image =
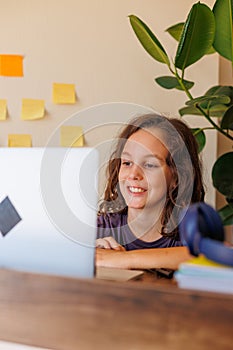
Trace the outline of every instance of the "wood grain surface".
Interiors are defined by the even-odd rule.
[[[156,349],[177,350],[232,349],[233,343],[233,296],[220,294],[181,290],[176,287],[173,282],[158,280],[153,277],[139,281],[121,282],[112,282],[94,279],[86,280],[48,276],[0,270],[0,339],[35,346],[61,350],[94,349],[118,349],[137,350]]]

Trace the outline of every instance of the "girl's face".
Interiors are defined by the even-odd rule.
[[[164,144],[155,135],[159,135],[157,130],[153,128],[153,135],[151,130],[140,130],[130,136],[125,145],[121,157],[121,164],[119,174],[119,183],[121,192],[129,209],[132,208],[137,209],[161,207],[161,205],[165,203],[167,193],[167,189],[171,181],[171,171],[166,162],[168,151]]]

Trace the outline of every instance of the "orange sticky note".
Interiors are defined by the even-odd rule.
[[[7,101],[3,99],[0,99],[0,120],[6,120],[7,112]]]
[[[21,55],[13,55],[1,54],[0,57],[0,75],[5,76],[18,77],[22,77],[23,75],[23,56]]]
[[[32,146],[32,142],[31,135],[27,134],[12,134],[8,135],[8,147],[30,147]]]
[[[69,84],[53,83],[53,103],[58,104],[73,104],[76,102],[75,89],[75,85],[73,84]]]
[[[30,99],[22,99],[21,120],[33,120],[40,119],[44,117],[44,108],[45,110],[44,104],[45,106],[44,100]]]
[[[78,126],[61,126],[60,131],[60,142],[61,146],[66,147],[81,147],[84,145],[83,132],[82,127]]]

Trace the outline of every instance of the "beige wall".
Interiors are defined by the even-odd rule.
[[[123,102],[141,105],[177,117],[179,108],[183,106],[186,98],[182,92],[163,90],[154,83],[154,78],[168,73],[166,66],[157,63],[146,54],[138,42],[129,24],[128,15],[135,14],[144,20],[157,34],[160,40],[167,49],[169,56],[174,56],[176,43],[164,30],[171,25],[184,20],[194,1],[188,0],[145,0],[98,0],[39,0],[0,0],[0,18],[1,28],[0,33],[1,53],[15,53],[24,55],[24,78],[8,78],[0,77],[0,98],[7,98],[9,118],[0,124],[0,146],[7,146],[7,133],[31,133],[33,138],[33,147],[46,145],[50,137],[65,120],[79,111],[97,104],[115,102]],[[187,71],[187,78],[198,82],[192,91],[194,96],[202,94],[211,86],[218,82],[218,59],[216,54],[203,59]],[[21,98],[37,98],[46,100],[46,116],[43,120],[31,122],[20,120]],[[54,105],[51,100],[52,82],[71,83],[76,84],[77,103],[73,105]],[[216,148],[216,135],[209,131],[208,142],[204,156],[205,168],[209,169],[215,158]],[[128,107],[122,115],[115,115],[107,105],[108,116],[103,118],[104,123],[126,120],[132,115],[127,115]],[[102,124],[102,118],[99,114],[88,121],[88,113],[84,113],[85,117],[76,118],[86,131],[91,122]],[[98,130],[100,141],[113,137],[107,126]],[[206,201],[214,203],[215,193],[210,185]],[[93,145],[96,135],[88,138],[88,145]],[[205,171],[206,182],[210,182],[209,172]],[[195,126],[196,119],[186,118]],[[211,6],[215,1],[204,1]]]

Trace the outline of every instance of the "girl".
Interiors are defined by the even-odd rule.
[[[119,136],[117,144],[108,165],[108,180],[103,200],[101,204],[98,217],[97,250],[96,260],[97,266],[103,266],[146,269],[151,268],[167,268],[176,269],[181,262],[190,258],[187,247],[182,247],[178,230],[179,218],[181,209],[194,202],[203,201],[204,193],[197,143],[190,129],[179,119],[169,119],[163,116],[155,114],[148,114],[133,119],[123,130]]]

